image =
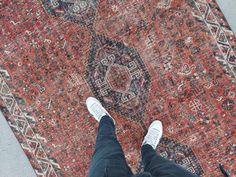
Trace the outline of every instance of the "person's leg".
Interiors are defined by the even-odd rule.
[[[92,113],[96,120],[100,121],[99,125],[96,141],[94,154],[90,163],[89,173],[89,177],[102,177],[106,175],[110,177],[115,177],[124,176],[124,177],[133,175],[132,174],[132,173],[126,162],[123,150],[118,141],[116,136],[115,129],[115,122],[105,110],[105,109],[100,106],[102,105],[96,105],[95,103],[96,110],[95,112],[103,112],[106,114],[98,114],[100,115],[94,113],[94,106],[94,104],[92,109],[91,110],[91,105],[89,110],[91,114]],[[92,104],[88,104],[86,105],[90,105]],[[100,117],[98,116],[103,115]]]
[[[160,141],[161,138],[163,133],[162,123],[159,121],[154,121],[150,126],[147,134],[145,137],[143,142],[141,152],[142,150],[142,161],[144,165],[144,171],[149,172],[151,173],[153,177],[196,177],[196,176],[179,165],[162,157],[158,155],[157,154],[155,150]]]
[[[156,153],[152,146],[151,146],[147,144],[142,146],[142,161],[144,165],[144,171],[149,172],[151,173],[153,177],[197,177],[197,175],[195,175],[188,171],[186,169],[179,165],[162,157]]]
[[[126,163],[123,151],[116,137],[115,130],[115,126],[112,119],[108,116],[103,116],[99,124],[98,132],[96,140],[95,149],[90,165],[90,176],[92,177],[100,171],[102,170],[102,174],[103,173],[107,171],[103,171],[107,168],[108,161],[112,160],[111,159],[115,161],[119,161],[121,166],[125,166],[122,164],[126,164]],[[100,164],[104,164],[105,169],[99,169],[97,168],[101,165]]]

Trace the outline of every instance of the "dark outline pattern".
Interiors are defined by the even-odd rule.
[[[106,36],[98,35],[94,34],[90,51],[90,55],[87,67],[86,77],[90,87],[96,98],[97,98],[108,108],[112,108],[123,115],[129,117],[133,120],[140,122],[143,114],[144,114],[145,110],[145,105],[147,102],[147,92],[149,87],[150,81],[150,76],[147,70],[145,65],[140,57],[138,53],[134,48],[130,48],[124,45],[123,43],[112,40],[105,37]],[[113,97],[114,104],[112,105],[104,100],[104,97],[99,93],[99,89],[96,85],[95,83],[95,79],[93,76],[95,70],[98,64],[96,60],[96,54],[98,49],[109,46],[115,49],[122,54],[126,54],[130,56],[131,59],[137,63],[139,71],[142,71],[142,77],[145,81],[145,82],[141,88],[136,85],[138,82],[137,80],[133,79],[130,86],[130,90],[132,90],[136,95],[141,92],[139,99],[140,103],[138,107],[131,109],[126,109],[119,104],[120,102],[120,93],[118,93],[113,90],[113,91],[109,90],[110,94],[112,94],[112,99]],[[117,64],[127,66],[127,63],[122,63],[122,61],[118,59],[118,62],[116,59]],[[108,68],[101,68],[107,72]],[[104,78],[106,74],[107,73],[102,73]]]

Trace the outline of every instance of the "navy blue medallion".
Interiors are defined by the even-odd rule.
[[[123,115],[140,122],[142,116],[145,111],[145,105],[147,101],[147,94],[150,82],[150,77],[147,70],[145,65],[139,55],[137,51],[133,48],[127,47],[123,43],[112,40],[100,35],[95,34],[93,37],[87,69],[86,77],[91,89],[95,96],[97,98],[107,107],[115,110]]]

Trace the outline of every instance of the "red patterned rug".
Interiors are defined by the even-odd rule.
[[[157,150],[162,156],[175,161],[196,174],[207,177],[218,177],[222,176],[218,166],[220,162],[232,175],[236,177],[236,143],[235,139],[236,97],[236,39],[218,6],[214,0],[100,0],[1,0],[0,5],[0,83],[1,109],[30,161],[38,176],[72,176],[85,177],[88,172],[88,167],[94,147],[97,124],[87,111],[85,101],[88,96],[95,96],[107,107],[117,122],[117,131],[118,137],[123,147],[129,164],[134,172],[142,171],[140,160],[140,145],[146,130],[151,122],[157,118],[164,123],[164,136]]]

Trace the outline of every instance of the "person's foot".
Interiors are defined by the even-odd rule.
[[[156,148],[159,143],[163,133],[163,129],[162,124],[160,121],[156,120],[154,121],[153,121],[149,128],[147,133],[146,136],[145,136],[143,141],[142,146],[147,144],[152,146],[154,150],[155,148],[156,150]]]
[[[101,118],[106,115],[107,115],[112,118],[112,119],[115,125],[115,121],[102,105],[97,99],[92,97],[88,97],[86,101],[87,108],[88,110],[99,123],[101,119]]]

